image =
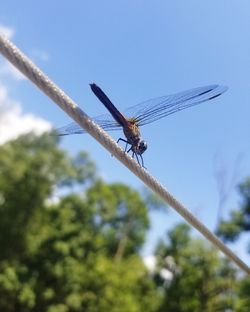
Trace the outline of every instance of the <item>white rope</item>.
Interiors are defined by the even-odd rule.
[[[153,177],[134,160],[116,144],[116,142],[99,126],[92,121],[77,105],[73,100],[69,97],[33,63],[11,42],[5,37],[0,35],[0,52],[17,68],[27,77],[48,96],[61,108],[83,128],[129,169],[138,177],[151,189],[163,199],[166,203],[172,207],[190,224],[194,227],[223,253],[243,270],[250,275],[250,268],[239,258],[200,221],[181,203],[176,199]]]

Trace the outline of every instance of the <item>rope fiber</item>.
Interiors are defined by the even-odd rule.
[[[248,274],[250,274],[250,268],[234,253],[198,219],[180,202],[165,188],[152,176],[144,168],[140,167],[136,161],[129,155],[121,149],[118,145],[101,127],[94,123],[88,115],[80,109],[80,107],[68,96],[51,80],[26,56],[9,40],[0,34],[0,53],[7,59],[50,98],[73,119],[113,155],[121,162],[169,205],[173,208],[191,225],[198,230],[201,234],[221,251],[225,255],[230,259],[240,268]]]

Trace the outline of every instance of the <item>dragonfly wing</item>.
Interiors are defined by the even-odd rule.
[[[161,97],[149,100],[131,107],[125,110],[125,116],[128,116],[136,120],[137,125],[140,126],[148,124],[159,119],[167,116],[190,107],[197,105],[201,103],[215,98],[223,93],[227,90],[227,87],[216,85],[210,85],[212,86],[207,86],[189,90],[175,94]],[[101,126],[104,130],[109,131],[117,130],[122,129],[122,126],[117,123],[109,114],[105,115],[102,115],[92,119]],[[74,122],[63,127],[55,130],[59,136],[63,136],[73,134],[82,134],[86,132],[81,126]]]
[[[117,122],[112,119],[112,117],[109,118],[109,115],[103,115],[92,119],[94,120],[93,121],[103,128],[104,130],[109,131],[118,130],[122,128]],[[74,134],[83,134],[87,132],[87,131],[83,129],[80,125],[75,122],[73,122],[63,127],[56,129],[56,131],[57,135],[62,136],[64,136]]]
[[[137,125],[140,126],[148,124],[159,119],[167,116],[190,107],[197,105],[201,103],[215,98],[223,93],[228,89],[224,86],[214,85],[206,86],[189,90],[175,94],[152,99],[129,108],[125,113],[136,119]]]

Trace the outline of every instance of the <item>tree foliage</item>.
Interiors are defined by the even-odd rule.
[[[144,241],[145,232],[149,225],[145,204],[137,192],[122,184],[108,184],[95,178],[95,167],[84,152],[72,159],[58,148],[54,138],[50,136],[36,137],[29,135],[0,147],[0,240],[1,244],[0,263],[0,311],[46,311],[50,312],[87,311],[137,311],[141,309],[152,312],[157,303],[157,296],[153,282],[148,275],[140,257],[137,253]],[[66,186],[77,186],[78,193],[70,192]],[[55,192],[61,192],[60,197],[54,200]]]
[[[192,238],[189,227],[183,224],[175,227],[169,232],[167,242],[161,242],[156,250],[157,270],[150,274],[146,269],[140,254],[149,227],[148,208],[159,209],[162,205],[160,200],[148,193],[143,197],[129,186],[119,183],[108,184],[97,176],[95,166],[86,153],[80,153],[73,158],[58,147],[58,143],[55,137],[47,135],[39,137],[27,135],[0,147],[0,311],[16,312],[69,312],[86,311],[90,312],[105,311],[125,312],[150,311],[154,312],[169,311],[185,312],[194,311],[217,311],[232,307],[237,298],[236,311],[248,311],[249,301],[249,280],[242,280],[235,291],[233,279],[238,278],[231,266],[203,241]]]
[[[241,197],[241,204],[239,209],[232,210],[230,216],[229,220],[223,220],[220,224],[217,232],[225,241],[229,241],[234,242],[240,238],[241,234],[250,232],[250,180],[249,178],[239,186],[239,190]],[[250,303],[250,277],[244,277],[239,280],[239,284],[237,290],[237,295],[238,299],[236,307],[236,311],[245,312],[249,311]],[[250,241],[249,239],[248,251],[250,254]]]
[[[229,220],[226,221],[224,220],[221,222],[217,232],[225,241],[234,241],[238,239],[241,233],[250,231],[250,179],[247,179],[244,183],[240,184],[239,189],[242,201],[240,208],[241,209],[233,210],[232,209],[231,214]]]
[[[212,312],[217,311],[225,311],[233,308],[234,300],[230,294],[233,290],[233,286],[234,270],[227,261],[222,261],[217,252],[212,246],[208,246],[205,240],[191,238],[189,225],[184,224],[180,224],[168,233],[168,241],[160,243],[157,249],[158,261],[158,272],[155,277],[158,285],[163,287],[164,291],[164,299],[158,311],[159,312],[167,311],[170,312],[179,311],[183,312],[202,311]],[[165,272],[169,272],[169,279],[167,279]]]

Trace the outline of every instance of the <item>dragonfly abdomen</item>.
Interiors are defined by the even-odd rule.
[[[93,83],[94,84],[90,84],[91,89],[93,92],[103,104],[107,109],[120,126],[124,126],[122,127],[126,126],[127,121],[126,119],[119,111],[114,105],[103,91],[97,85]]]

